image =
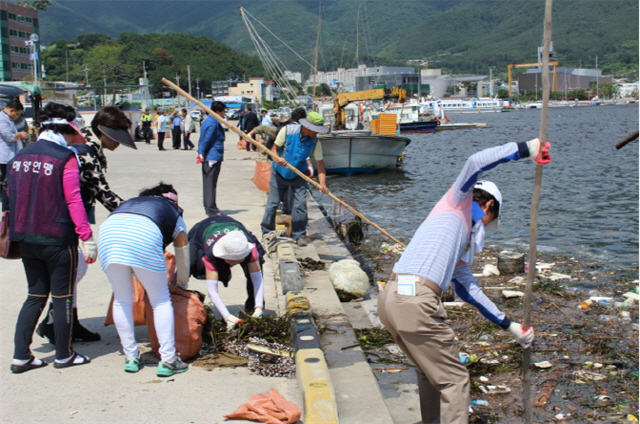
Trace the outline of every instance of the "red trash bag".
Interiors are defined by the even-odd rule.
[[[301,410],[297,405],[288,401],[278,392],[271,387],[269,394],[260,393],[253,396],[244,404],[239,407],[232,413],[224,416],[227,419],[238,419],[253,420],[269,424],[292,424],[298,422],[301,417]]]
[[[258,189],[262,191],[269,192],[269,183],[271,176],[271,163],[266,161],[256,161],[256,166],[254,171],[254,175],[251,181],[255,184]]]
[[[182,289],[176,286],[170,285],[169,290],[174,313],[175,327],[175,347],[182,360],[187,360],[196,356],[201,349],[203,344],[202,335],[202,328],[207,319],[207,313],[202,303],[196,294],[190,292]],[[144,299],[146,311],[146,323],[148,332],[148,336],[152,349],[158,357],[159,353],[160,344],[155,330],[153,310],[147,295]]]

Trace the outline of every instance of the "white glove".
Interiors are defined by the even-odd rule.
[[[534,339],[534,332],[532,327],[525,331],[522,325],[518,323],[512,322],[508,328],[508,329],[514,337],[517,342],[525,349],[530,347]]]
[[[238,323],[242,322],[242,320],[230,314],[225,317],[225,321],[227,326],[227,331],[229,331],[233,329]]]
[[[176,273],[177,277],[176,281],[178,286],[183,289],[187,289],[189,281],[189,245],[182,247],[174,246],[175,255],[177,272]]]
[[[256,318],[260,318],[262,316],[263,312],[263,308],[257,307],[256,307],[253,312],[252,317]]]
[[[85,262],[90,264],[95,262],[97,257],[97,245],[92,237],[85,241],[81,241],[81,247],[84,257]]]

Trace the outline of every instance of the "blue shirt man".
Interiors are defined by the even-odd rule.
[[[202,162],[203,192],[203,203],[207,216],[217,216],[221,214],[216,202],[216,194],[217,182],[219,175],[224,154],[224,150],[225,132],[220,122],[213,116],[208,116],[202,123],[200,130],[200,137],[198,143],[198,163]],[[216,101],[211,104],[211,110],[217,115],[223,119],[226,108],[223,102]]]

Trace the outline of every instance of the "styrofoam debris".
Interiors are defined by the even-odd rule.
[[[479,379],[482,382],[488,382],[489,380],[488,378],[484,376],[480,376]]]
[[[571,280],[571,276],[566,274],[554,273],[550,273],[549,275],[545,275],[544,278],[554,281],[563,280]]]
[[[541,369],[545,369],[553,367],[551,366],[553,365],[549,362],[547,361],[544,361],[540,362],[534,363],[535,366]]]
[[[626,300],[630,302],[633,301],[638,302],[640,298],[640,295],[636,293],[630,292],[626,293],[622,295],[628,299]]]
[[[482,274],[483,276],[488,277],[495,276],[499,276],[500,272],[496,266],[492,264],[486,264],[483,269]]]
[[[455,308],[462,307],[468,305],[466,302],[443,302],[444,307],[448,307]]]
[[[512,298],[520,297],[524,297],[525,294],[523,292],[519,291],[507,290],[503,290],[502,293],[503,297],[507,299]]]
[[[507,281],[507,283],[512,284],[525,284],[526,280],[525,278],[520,276],[517,276]]]
[[[556,265],[556,263],[536,263],[536,265],[535,265],[537,270],[551,269],[552,267]]]

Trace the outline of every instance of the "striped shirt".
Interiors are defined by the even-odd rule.
[[[487,149],[470,156],[454,184],[436,205],[427,218],[417,230],[402,256],[392,269],[394,273],[406,273],[419,275],[439,285],[444,293],[453,281],[456,292],[461,299],[474,306],[488,319],[504,328],[508,327],[510,321],[482,291],[473,275],[467,263],[461,261],[470,242],[472,217],[473,189],[481,172],[491,169],[499,164],[529,156],[529,151],[526,143],[509,143],[502,146]]]
[[[149,218],[141,215],[126,213],[111,214],[99,228],[98,246],[100,264],[103,270],[111,264],[119,264],[138,267],[157,272],[166,272],[166,266],[163,248],[163,238],[160,230],[156,224]],[[181,216],[177,220],[173,235],[174,240],[181,231],[187,233],[186,224]]]

